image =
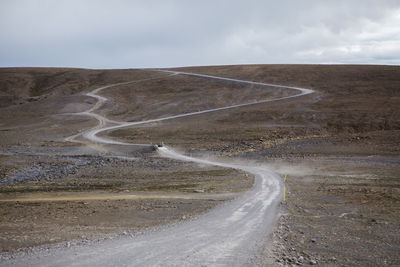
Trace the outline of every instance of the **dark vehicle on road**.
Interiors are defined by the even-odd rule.
[[[162,147],[164,147],[164,143],[161,141],[160,143],[154,144],[153,145],[153,150],[156,150]]]

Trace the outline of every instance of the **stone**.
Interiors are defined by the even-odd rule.
[[[201,189],[197,189],[193,191],[196,193],[204,193],[205,191]]]
[[[299,256],[297,260],[299,263],[303,263],[304,261],[304,257],[303,256]]]

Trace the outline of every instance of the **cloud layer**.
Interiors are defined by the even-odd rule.
[[[258,63],[325,63],[400,64],[400,2],[396,0],[358,0],[306,1],[288,0],[274,1],[258,0],[238,1],[218,0],[188,1],[160,0],[137,1],[119,0],[110,1],[102,0],[1,0],[0,5],[0,66],[60,66],[102,68],[169,67],[174,66]]]

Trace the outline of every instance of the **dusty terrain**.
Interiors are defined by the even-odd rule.
[[[380,159],[372,158],[368,160],[358,158],[330,158],[332,159],[282,160],[271,161],[271,167],[283,175],[287,175],[287,181],[288,191],[286,204],[282,206],[282,213],[277,231],[273,234],[274,244],[266,244],[263,254],[274,252],[279,263],[290,265],[301,263],[305,265],[316,264],[324,266],[397,266],[400,258],[396,255],[399,248],[399,238],[398,234],[400,209],[399,202],[399,182],[398,175],[400,168],[398,162],[393,164],[390,159]]]
[[[52,155],[47,149],[39,153],[33,151],[28,154],[16,153],[11,155],[8,149],[8,155],[2,157],[2,168],[3,174],[0,192],[0,223],[1,235],[0,246],[2,251],[14,251],[15,249],[63,241],[92,238],[112,234],[135,231],[157,225],[184,219],[215,206],[224,200],[233,198],[236,193],[251,187],[251,177],[244,173],[232,170],[186,163],[156,157],[152,153],[142,158],[128,159],[94,155],[88,151],[83,155]]]
[[[296,99],[245,107],[224,112],[200,115],[133,128],[115,130],[107,133],[112,138],[137,143],[154,143],[161,140],[194,155],[214,154],[269,164],[282,175],[287,174],[288,195],[277,230],[256,261],[260,265],[266,265],[263,255],[274,254],[274,264],[377,266],[383,265],[396,266],[400,264],[399,186],[400,152],[400,67],[391,66],[259,65],[184,68],[184,71],[316,89],[316,94]],[[136,121],[292,94],[289,90],[274,89],[268,90],[257,87],[143,70],[16,69],[1,69],[0,88],[1,92],[0,127],[1,163],[0,167],[1,251],[11,251],[33,245],[133,231],[141,228],[178,220],[213,207],[223,199],[219,195],[244,190],[251,185],[251,178],[240,172],[166,160],[149,151],[120,151],[118,156],[136,156],[134,161],[118,158],[103,147],[89,148],[81,144],[65,142],[64,138],[95,125],[94,119],[63,114],[83,111],[93,106],[94,100],[81,93],[105,84],[125,81],[160,78],[112,88],[103,92],[111,101],[100,110],[101,114],[113,120]],[[83,200],[38,201],[49,193],[68,193],[105,196],[109,199]],[[112,199],[109,194],[130,194],[173,195],[187,194],[190,199],[132,199],[128,198]],[[3,202],[23,197],[37,200]],[[209,194],[203,199],[195,195]]]
[[[109,234],[118,234],[184,219],[213,207],[222,201],[233,198],[236,192],[244,191],[252,185],[252,177],[242,172],[159,158],[151,148],[118,150],[114,153],[109,148],[97,145],[88,147],[83,144],[66,142],[65,138],[82,130],[94,126],[96,122],[84,116],[80,118],[70,113],[85,111],[96,102],[92,99],[82,95],[83,89],[88,90],[104,85],[124,81],[139,80],[169,76],[161,73],[135,70],[105,71],[44,69],[4,69],[2,75],[2,87],[4,99],[12,99],[4,104],[1,113],[1,161],[0,172],[1,238],[0,243],[1,251],[11,251],[37,245],[102,236]],[[13,91],[13,86],[18,87],[18,91]],[[33,93],[37,99],[31,101]]]

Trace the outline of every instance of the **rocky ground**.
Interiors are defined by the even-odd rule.
[[[180,162],[161,158],[154,152],[145,154],[140,158],[125,158],[87,154],[77,155],[49,155],[49,151],[42,149],[39,156],[37,151],[29,151],[19,152],[14,149],[7,149],[2,156],[2,175],[0,191],[0,248],[2,252],[8,252],[44,244],[91,238],[136,231],[141,229],[185,219],[214,207],[223,201],[234,197],[234,193],[245,190],[251,186],[253,178],[244,173],[233,170]]]
[[[395,66],[254,65],[184,68],[185,71],[316,89],[315,94],[297,99],[245,107],[224,112],[194,116],[135,128],[114,130],[106,134],[112,138],[137,143],[153,143],[161,141],[195,156],[217,155],[228,159],[250,160],[269,165],[283,176],[287,175],[287,196],[277,228],[257,258],[257,265],[398,266],[400,262],[399,210],[400,102],[400,68]],[[1,69],[0,74],[1,103],[0,116],[0,211],[0,243],[2,251],[12,251],[30,246],[135,231],[142,228],[179,220],[211,208],[222,201],[217,195],[239,192],[251,186],[251,178],[240,172],[166,160],[149,151],[112,151],[107,147],[77,145],[64,141],[66,137],[93,126],[97,123],[89,118],[72,116],[67,113],[84,111],[93,105],[94,99],[84,96],[83,92],[105,84],[131,80],[154,79],[111,88],[103,92],[111,100],[98,111],[110,119],[130,121],[148,119],[238,103],[289,95],[294,92],[273,88],[269,90],[237,84],[143,70],[14,69]],[[128,194],[190,195],[190,199],[124,198]],[[67,193],[80,196],[81,200],[64,200]],[[50,195],[59,201],[37,201]],[[36,201],[4,201],[26,197]],[[87,200],[88,193],[105,199]],[[192,197],[196,195],[209,194],[206,198]],[[120,194],[120,199],[112,199],[113,194]],[[136,158],[127,161],[126,156]]]
[[[287,199],[281,207],[281,216],[278,223],[278,228],[273,234],[273,247],[266,245],[265,251],[272,251],[275,255],[276,263],[284,266],[299,265],[346,266],[399,266],[400,259],[396,254],[400,247],[399,236],[398,232],[400,211],[399,200],[399,182],[398,175],[400,168],[400,160],[391,158],[360,158],[346,159],[330,158],[332,159],[280,160],[273,163],[277,171],[283,175],[287,175]]]

